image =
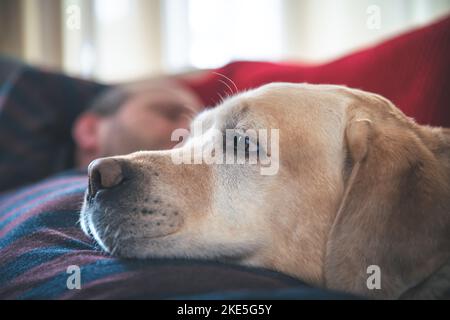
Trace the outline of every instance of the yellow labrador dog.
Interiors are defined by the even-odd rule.
[[[90,181],[81,214],[81,225],[85,232],[92,235],[104,249],[119,256],[145,258],[150,257],[180,257],[231,261],[244,265],[265,267],[289,274],[315,285],[375,298],[434,298],[449,288],[450,228],[450,130],[418,125],[381,96],[339,86],[275,83],[231,97],[217,107],[202,113],[193,121],[193,127],[202,126],[202,133],[194,132],[184,145],[170,151],[144,152],[96,160],[89,168]],[[195,150],[206,150],[216,157],[215,161],[180,161],[180,155],[188,160]],[[210,147],[218,132],[224,139],[222,153]],[[228,128],[240,130],[231,138],[233,149],[225,135]],[[234,164],[222,161],[231,151]],[[244,145],[244,152],[234,152],[238,144]],[[246,130],[253,130],[257,135],[244,135]],[[256,152],[256,161],[250,162],[250,156]]]

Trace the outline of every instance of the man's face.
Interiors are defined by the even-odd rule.
[[[177,142],[171,141],[171,135],[174,130],[178,128],[188,128],[191,119],[200,109],[200,103],[197,98],[188,92],[180,90],[176,88],[148,88],[150,89],[140,90],[133,94],[120,108],[116,114],[102,119],[99,124],[99,156],[106,156],[127,154],[139,150],[160,150],[172,148]]]

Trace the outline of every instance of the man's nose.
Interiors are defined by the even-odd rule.
[[[95,160],[90,164],[88,168],[89,184],[89,195],[94,196],[100,190],[105,189],[109,189],[119,185],[124,179],[122,167],[119,161],[115,159],[111,158],[103,158]]]

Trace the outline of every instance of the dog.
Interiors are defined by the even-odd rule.
[[[450,287],[448,262],[450,257],[450,129],[419,125],[407,117],[388,100],[378,95],[341,86],[280,83],[273,83],[228,98],[215,108],[204,111],[193,120],[192,127],[201,124],[204,132],[191,135],[183,145],[171,150],[143,152],[95,160],[89,167],[89,185],[81,212],[80,221],[83,230],[90,235],[107,251],[117,256],[134,258],[173,257],[217,260],[272,269],[298,278],[312,285],[351,293],[370,298],[390,299],[407,298],[435,298]],[[187,152],[211,144],[210,131],[223,132],[227,129],[268,129],[278,129],[279,140],[261,139],[257,142],[244,139],[246,149],[251,142],[272,157],[277,146],[278,171],[274,174],[261,174],[261,162],[236,165],[224,163],[174,163],[174,154],[181,151]],[[234,159],[249,156],[235,153]]]

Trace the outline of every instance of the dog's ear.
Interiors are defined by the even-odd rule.
[[[347,161],[348,169],[344,171],[345,191],[328,238],[324,272],[326,286],[330,288],[378,298],[397,298],[412,286],[416,285],[447,259],[449,252],[449,219],[448,182],[443,181],[441,176],[442,169],[434,156],[414,130],[420,128],[401,114],[391,105],[383,108],[392,108],[383,114],[370,112],[370,108],[349,108],[345,136],[345,140],[349,161]]]

